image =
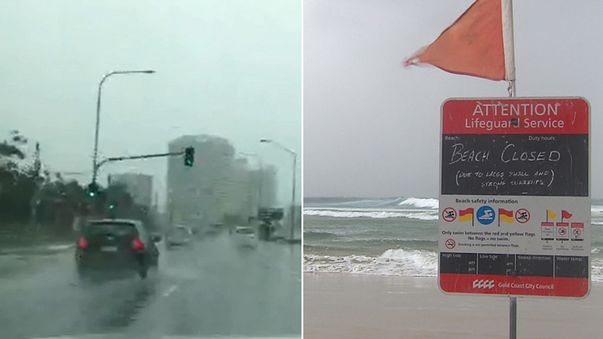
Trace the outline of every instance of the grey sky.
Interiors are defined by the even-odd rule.
[[[16,128],[32,140],[41,142],[43,159],[52,170],[88,172],[80,181],[89,180],[97,85],[103,74],[111,70],[154,69],[159,73],[152,75],[113,76],[104,84],[99,154],[106,156],[165,152],[169,140],[184,134],[212,134],[228,138],[239,151],[261,153],[265,162],[279,166],[280,196],[283,201],[289,201],[291,186],[291,156],[272,146],[258,143],[259,138],[272,138],[300,153],[301,146],[301,1],[260,0],[148,1],[84,1],[74,0],[34,1],[0,0],[1,41],[0,66],[0,133]],[[164,193],[166,159],[110,165],[103,169],[102,177],[111,172],[140,172],[153,174],[161,180],[156,188]]]
[[[408,0],[304,0],[304,196],[438,196],[440,105],[447,97],[481,97],[506,96],[507,83],[451,74],[432,67],[402,68],[401,62],[421,47],[430,43],[474,1]],[[602,93],[603,65],[599,59],[603,52],[601,45],[603,2],[596,0],[575,1],[515,0],[514,5],[514,21],[518,96],[583,96],[591,103],[591,143],[592,197],[603,197],[603,179],[599,174],[603,172],[603,138]]]

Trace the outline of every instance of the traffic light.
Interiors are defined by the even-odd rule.
[[[95,182],[93,182],[88,185],[88,193],[89,197],[95,197],[98,193],[99,187],[97,183]]]
[[[187,147],[185,148],[184,157],[184,165],[190,167],[192,167],[194,162],[194,155],[195,151],[194,147]]]

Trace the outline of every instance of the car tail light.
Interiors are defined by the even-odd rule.
[[[131,245],[133,250],[137,251],[141,251],[145,249],[145,244],[139,239],[137,238],[133,240]]]
[[[78,241],[78,247],[82,249],[84,249],[88,247],[89,245],[88,241],[82,235]]]

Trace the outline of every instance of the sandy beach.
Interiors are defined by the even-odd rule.
[[[408,277],[339,273],[304,273],[304,339],[321,338],[508,338],[509,316],[509,300],[505,297],[469,296],[463,295],[445,295],[438,289],[435,277]],[[603,338],[603,292],[601,283],[593,283],[588,297],[583,300],[518,298],[517,338],[549,338],[554,339]]]

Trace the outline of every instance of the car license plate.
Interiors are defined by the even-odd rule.
[[[101,251],[106,252],[115,252],[117,251],[117,247],[115,246],[103,246],[102,248],[101,246]]]

